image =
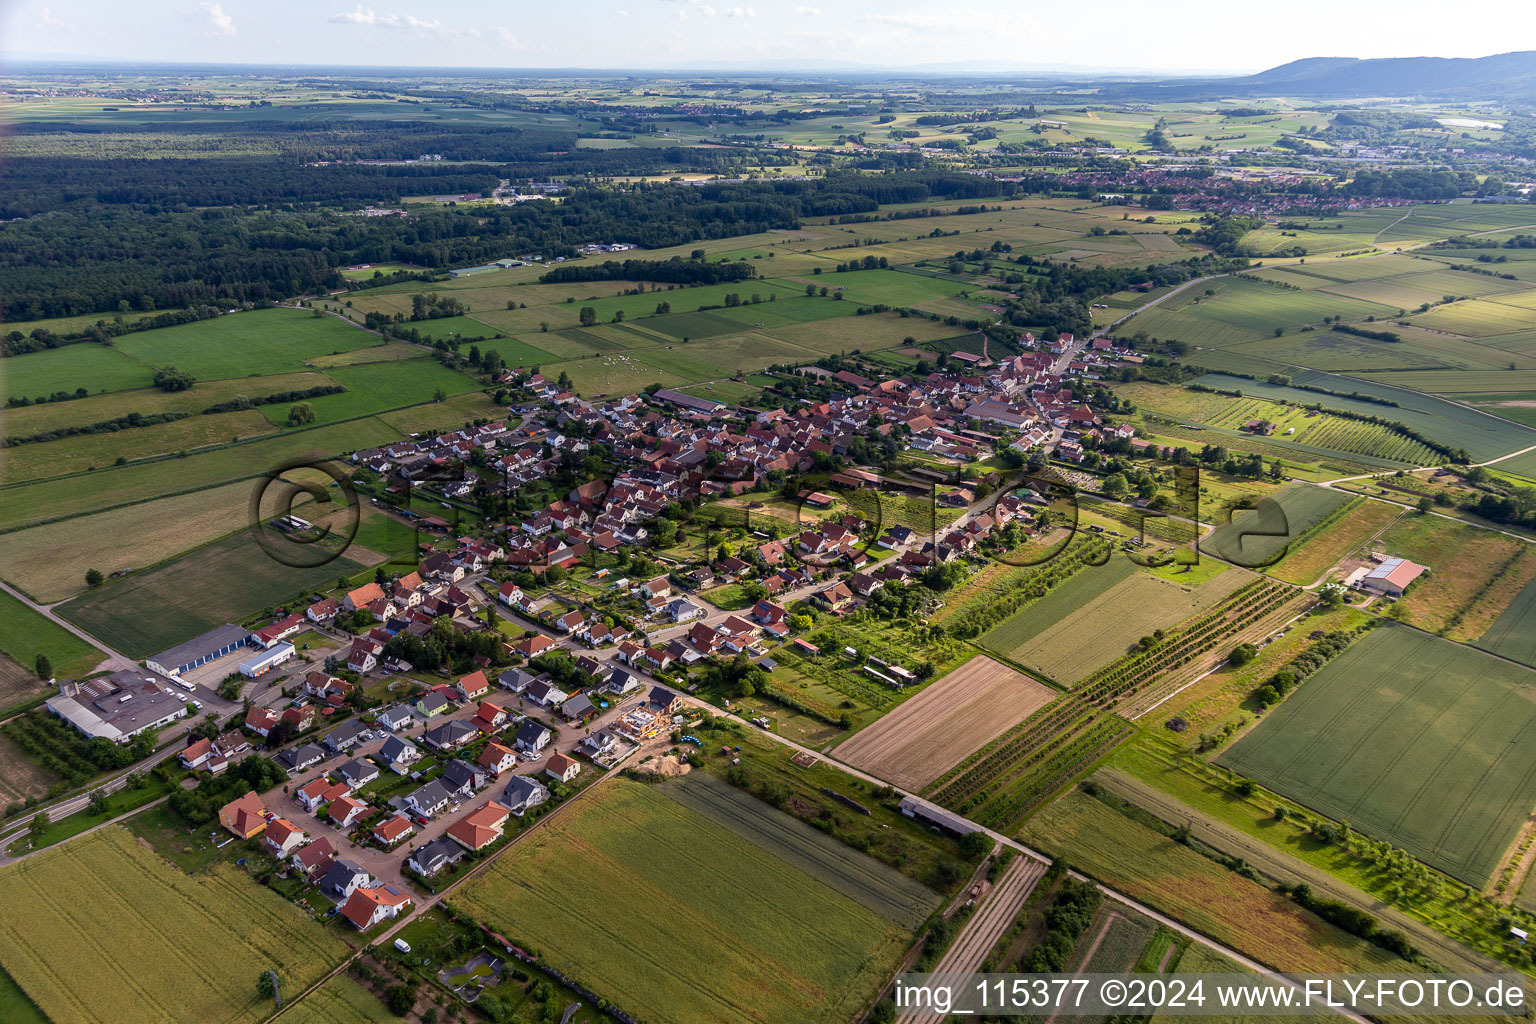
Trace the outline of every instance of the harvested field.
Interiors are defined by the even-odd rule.
[[[128,831],[114,825],[43,852],[0,871],[7,911],[0,919],[0,963],[55,1024],[116,1024],[123,1021],[196,1021],[212,1024],[261,1020],[270,1013],[272,1003],[257,996],[255,978],[263,968],[278,968],[295,991],[315,981],[347,952],[342,940],[228,863],[194,875],[184,874],[139,843]]]
[[[660,790],[668,796],[885,918],[913,932],[941,903],[938,894],[897,871],[855,851],[841,842],[766,804],[742,790],[704,772],[692,772],[669,781]]]
[[[50,694],[56,691],[45,680],[38,677],[32,669],[24,667],[10,657],[0,652],[0,711],[45,694]]]
[[[5,737],[0,736],[0,807],[7,807],[14,802],[23,801],[30,797],[41,797],[59,780],[56,776],[32,762]]]
[[[539,952],[540,958],[641,1019],[686,1024],[716,1024],[722,1020],[776,1024],[830,1024],[850,1019],[886,982],[912,935],[731,831],[645,785],[617,779],[534,832],[456,894],[453,902],[513,941]]]
[[[1220,764],[1365,833],[1385,839],[1427,863],[1481,888],[1494,873],[1536,799],[1536,673],[1461,646],[1395,624],[1374,631],[1320,670],[1218,760]]]
[[[920,790],[972,753],[1035,712],[1055,696],[1053,689],[985,656],[978,656],[939,680],[836,748],[840,760],[871,772],[907,790]]]
[[[401,1020],[388,1010],[380,999],[349,975],[341,974],[326,982],[283,1014],[283,1024],[390,1024]]]

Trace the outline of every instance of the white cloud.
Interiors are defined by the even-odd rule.
[[[522,43],[510,30],[503,26],[495,26],[492,31],[501,45],[511,49],[524,50],[528,49],[527,45]]]
[[[727,10],[727,16],[731,18],[751,18],[756,17],[756,12],[750,5],[743,7],[735,7]]]
[[[50,8],[44,7],[39,12],[35,27],[39,31],[46,32],[61,32],[74,33],[78,30],[75,25],[60,21],[54,16]]]
[[[194,12],[190,15],[194,21],[201,23],[204,34],[211,35],[233,36],[237,34],[237,30],[230,16],[222,10],[221,3],[202,2],[200,6],[200,12]]]
[[[794,8],[794,13],[799,16],[812,17],[819,17],[822,13],[820,8],[805,5],[801,5]]]
[[[327,20],[331,23],[398,30],[421,36],[478,39],[487,34],[476,28],[454,28],[444,25],[440,19],[423,19],[409,14],[379,13],[358,3],[352,11],[334,14]],[[494,26],[487,31],[505,45],[520,49],[527,49],[511,31],[503,26]]]

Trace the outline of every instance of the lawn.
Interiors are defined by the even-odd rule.
[[[255,977],[263,968],[278,968],[294,991],[315,981],[346,953],[346,945],[276,895],[227,864],[195,876],[185,875],[144,847],[124,829],[109,827],[0,870],[7,911],[0,919],[0,963],[55,1024],[115,1024],[120,1021],[183,1020],[218,1024],[259,1020],[271,1011],[270,1003],[257,997]]]
[[[307,359],[381,344],[379,337],[332,316],[316,316],[310,311],[275,308],[222,316],[190,324],[127,335],[115,340],[119,351],[153,368],[173,365],[203,381],[302,370]]]
[[[1480,887],[1491,877],[1530,811],[1536,784],[1536,673],[1407,628],[1390,625],[1378,629],[1326,666],[1218,760],[1220,764],[1364,832],[1390,842],[1427,863]]]
[[[727,611],[736,611],[751,607],[755,603],[741,584],[728,584],[711,590],[701,592],[699,596],[716,608]]]
[[[365,566],[345,556],[314,568],[294,568],[273,560],[247,529],[157,566],[110,583],[60,606],[60,615],[136,659],[153,655],[221,624],[239,620],[314,589],[329,587],[338,577],[359,573]]]
[[[153,369],[117,349],[90,342],[83,342],[49,350],[8,357],[4,361],[4,386],[6,399],[46,397],[60,391],[73,393],[81,387],[92,393],[146,387],[152,383]]]
[[[39,655],[45,655],[51,663],[54,674],[60,677],[84,675],[106,656],[88,643],[5,592],[0,591],[0,649],[23,669],[32,670]]]
[[[617,779],[517,845],[455,896],[455,904],[640,1019],[705,1024],[724,1020],[774,1022],[840,1022],[853,1016],[887,979],[912,935],[776,856],[642,784]]]

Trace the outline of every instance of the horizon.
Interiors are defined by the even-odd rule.
[[[1238,15],[1215,17],[1188,0],[1139,22],[1141,7],[1115,0],[1084,27],[1070,10],[1029,10],[987,3],[935,13],[909,2],[886,8],[863,0],[587,0],[580,9],[513,11],[482,0],[453,0],[428,7],[340,0],[319,7],[283,0],[258,5],[245,0],[155,3],[153,15],[97,0],[83,0],[66,8],[54,2],[22,2],[0,14],[5,64],[68,63],[157,66],[257,66],[477,71],[501,73],[766,72],[1030,75],[1242,75],[1317,56],[1478,58],[1489,55],[1486,33],[1469,24],[1437,29],[1436,53],[1423,53],[1422,34],[1398,7],[1391,22],[1382,22],[1383,5],[1332,6],[1311,0],[1287,9],[1296,25],[1328,24],[1328,38],[1314,44],[1296,41],[1300,33],[1251,33]],[[1496,0],[1488,15],[1518,24],[1524,5]],[[1093,32],[1099,24],[1133,24],[1135,30],[1111,35]],[[1534,38],[1497,51],[1536,49]]]

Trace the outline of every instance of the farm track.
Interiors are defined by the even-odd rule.
[[[932,971],[937,974],[971,974],[979,970],[988,954],[1013,921],[1047,867],[1044,863],[1028,857],[1015,857],[997,884],[983,897],[981,905]],[[928,1013],[901,1017],[909,1024],[942,1024],[945,1015]]]

